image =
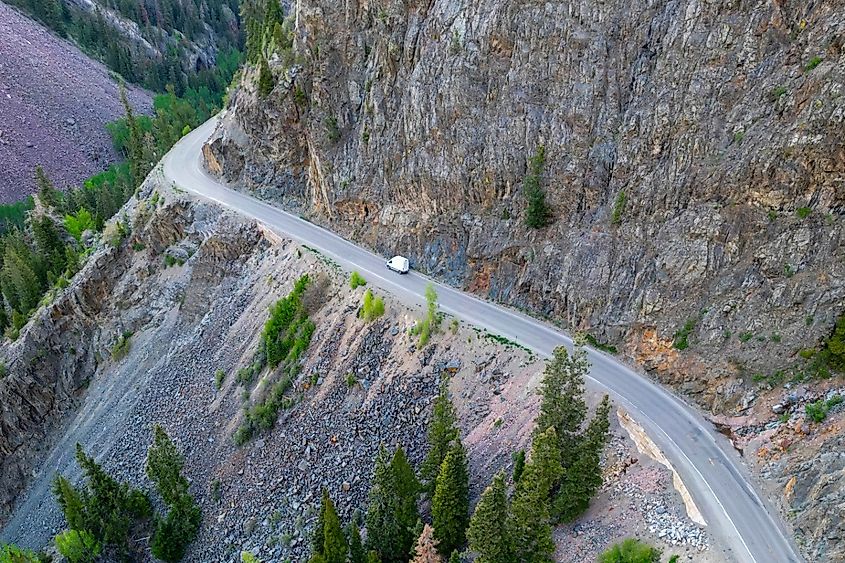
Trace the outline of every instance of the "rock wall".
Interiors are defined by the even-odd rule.
[[[296,57],[269,58],[277,86],[265,99],[256,94],[256,70],[248,69],[209,148],[212,169],[263,197],[294,209],[384,254],[407,253],[415,267],[486,296],[524,308],[616,345],[710,409],[727,410],[739,404],[751,374],[774,371],[826,336],[845,307],[845,187],[845,51],[842,40],[845,23],[841,2],[749,1],[745,2],[574,0],[555,2],[484,0],[394,0],[352,1],[302,0],[295,5]],[[528,160],[542,144],[547,158],[541,181],[553,211],[554,223],[541,230],[526,229],[523,184]],[[673,334],[689,322],[688,350],[673,349]]]

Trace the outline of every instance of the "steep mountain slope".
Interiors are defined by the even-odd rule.
[[[496,341],[462,324],[436,334],[429,345],[420,349],[408,332],[421,309],[385,296],[385,315],[369,324],[357,317],[364,289],[350,290],[347,276],[322,255],[271,233],[249,220],[170,187],[156,171],[124,209],[132,233],[116,249],[102,244],[68,288],[42,309],[17,340],[0,347],[9,372],[0,382],[4,416],[0,420],[0,520],[7,521],[0,538],[33,547],[46,546],[64,522],[49,489],[54,470],[77,477],[71,450],[78,441],[117,476],[149,489],[143,462],[153,423],[162,423],[186,455],[188,476],[205,515],[201,532],[188,555],[188,561],[232,561],[241,549],[251,550],[265,561],[306,560],[321,489],[328,487],[345,521],[364,507],[377,445],[403,444],[414,464],[425,454],[425,427],[440,380],[451,372],[450,385],[471,462],[473,495],[477,495],[498,467],[510,466],[510,454],[527,443],[539,400],[535,391],[543,365],[523,350]],[[606,452],[606,485],[589,514],[576,525],[557,529],[561,561],[582,562],[619,537],[636,534],[677,553],[687,553],[702,562],[725,562],[726,556],[703,527],[690,520],[665,468],[639,452],[613,418],[611,447]],[[233,432],[243,420],[243,407],[266,394],[273,371],[267,369],[249,393],[238,383],[236,373],[253,360],[269,305],[287,294],[302,273],[312,277],[316,291],[306,300],[316,331],[275,426],[239,448],[232,443]],[[124,358],[114,353],[114,343],[125,333],[132,333]],[[226,374],[217,387],[215,371],[220,368]]]
[[[418,268],[495,299],[506,301],[615,345],[709,409],[724,411],[743,406],[754,377],[786,368],[813,375],[798,353],[826,339],[845,307],[845,132],[845,51],[842,44],[845,21],[840,2],[607,2],[397,1],[336,3],[323,0],[302,0],[292,15],[293,47],[264,39],[206,156],[209,169],[384,253],[407,253]],[[541,146],[546,156],[537,176],[553,218],[544,229],[527,228],[524,181]]]
[[[4,163],[0,177],[0,202],[9,202],[22,198],[34,190],[34,167],[40,164],[59,187],[65,187],[78,184],[91,175],[102,170],[118,158],[104,124],[123,115],[118,94],[118,83],[103,65],[92,60],[68,42],[59,38],[6,4],[0,2],[0,123],[0,162]],[[130,101],[137,111],[148,113],[152,108],[151,94],[135,87],[128,90]]]

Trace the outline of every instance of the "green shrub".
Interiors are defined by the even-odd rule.
[[[738,335],[739,339],[742,343],[746,343],[752,339],[754,334],[750,331],[745,331],[741,333]]]
[[[673,335],[673,347],[679,350],[686,350],[689,346],[689,337],[695,328],[698,319],[689,319],[682,328]]]
[[[661,554],[660,550],[636,539],[630,538],[618,544],[614,545],[599,556],[599,563],[659,563]]]
[[[364,294],[363,299],[363,303],[360,315],[365,322],[371,322],[384,314],[385,310],[383,299],[380,297],[374,297],[371,290],[367,289]]]
[[[121,335],[111,349],[111,356],[116,362],[126,357],[131,347],[131,338],[133,333],[130,331],[124,331]]]
[[[86,208],[82,207],[76,214],[69,214],[64,216],[64,225],[69,234],[74,237],[75,241],[80,241],[82,233],[87,230],[95,231],[95,224],[93,216],[91,214]]]
[[[774,222],[777,218],[778,217],[778,213],[774,210],[770,210],[767,214],[768,219],[770,222]]]
[[[249,551],[242,551],[240,555],[240,559],[242,563],[261,563],[263,562]]]
[[[324,123],[327,137],[331,142],[335,143],[340,140],[341,136],[341,132],[336,118],[334,116],[330,116],[325,119]]]
[[[80,531],[71,529],[61,533],[55,537],[55,541],[58,551],[71,563],[93,563],[97,558],[101,551],[102,547],[90,532],[84,530]]]
[[[807,416],[817,423],[824,421],[831,409],[845,400],[845,397],[838,395],[834,395],[832,398],[826,401],[822,399],[815,402],[806,404],[805,409]]]
[[[598,349],[611,354],[616,354],[619,352],[615,346],[605,343],[599,342],[596,337],[589,333],[584,333],[583,337],[588,344],[594,348]]]
[[[350,286],[353,291],[359,287],[367,285],[367,281],[363,277],[358,271],[353,271],[350,276]]]
[[[769,95],[769,99],[771,102],[775,102],[788,93],[788,89],[784,86],[778,86],[771,91]]]
[[[44,554],[40,554],[20,548],[12,544],[4,544],[0,542],[0,563],[50,563],[52,558]]]
[[[215,387],[217,390],[221,389],[223,383],[225,379],[226,373],[221,369],[217,369],[215,373]]]
[[[420,348],[424,347],[428,342],[432,333],[436,332],[441,318],[438,312],[437,294],[433,284],[429,283],[426,288],[425,294],[427,303],[426,312],[426,316],[421,320],[411,329],[411,333],[419,337],[418,344]]]
[[[796,214],[800,219],[804,219],[808,217],[812,212],[812,208],[808,207],[801,207],[796,210]]]
[[[823,61],[822,57],[818,56],[813,56],[804,67],[805,71],[809,72],[813,70],[820,65]]]
[[[616,225],[620,224],[621,220],[622,214],[624,210],[626,202],[626,192],[622,189],[618,194],[615,201],[612,213],[611,224]]]

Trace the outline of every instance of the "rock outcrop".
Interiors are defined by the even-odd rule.
[[[417,268],[484,295],[532,311],[613,344],[707,408],[726,412],[739,405],[752,375],[800,362],[796,352],[825,338],[845,308],[845,50],[842,43],[845,21],[840,3],[750,2],[740,3],[592,1],[522,2],[449,0],[353,2],[305,0],[296,3],[295,56],[269,58],[277,85],[265,99],[258,95],[256,69],[248,69],[206,151],[210,169],[269,200],[293,209],[385,254],[406,253]],[[541,179],[554,219],[548,227],[534,231],[524,226],[527,161],[543,145],[546,157]]]

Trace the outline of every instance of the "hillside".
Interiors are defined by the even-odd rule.
[[[77,185],[92,175],[103,170],[118,158],[104,124],[123,115],[116,79],[103,65],[92,60],[71,44],[59,38],[6,4],[0,2],[0,146],[0,159],[4,164],[0,180],[0,202],[11,202],[26,196],[35,190],[34,168],[40,164],[60,188]],[[131,86],[128,91],[130,101],[138,112],[148,113],[153,109],[151,93]]]
[[[476,497],[495,470],[512,467],[511,453],[527,443],[538,400],[535,392],[543,366],[535,357],[462,324],[436,334],[428,346],[418,347],[408,330],[422,313],[420,305],[404,303],[385,294],[385,315],[369,324],[357,317],[364,288],[350,289],[347,275],[326,258],[238,216],[167,185],[156,170],[124,209],[133,234],[116,249],[102,243],[69,287],[41,309],[16,342],[1,347],[9,373],[0,380],[0,400],[11,407],[0,422],[0,516],[12,511],[0,538],[38,549],[47,545],[63,521],[49,490],[54,470],[77,477],[71,453],[77,441],[120,478],[149,489],[142,465],[152,424],[162,423],[184,451],[192,490],[203,509],[203,525],[186,561],[228,561],[248,549],[265,561],[306,560],[322,487],[328,487],[344,520],[364,509],[378,443],[403,445],[416,466],[426,450],[425,429],[440,380],[448,377],[461,431],[469,451],[472,495]],[[668,470],[640,450],[642,435],[613,410],[610,445],[605,455],[605,485],[587,515],[574,525],[560,526],[555,532],[560,561],[580,562],[622,537],[635,534],[673,553],[686,554],[706,563],[727,560],[716,540],[689,516]],[[245,408],[265,396],[273,370],[269,370],[251,387],[238,383],[238,372],[253,361],[270,303],[287,295],[302,274],[310,275],[315,288],[308,300],[316,332],[276,424],[239,448],[232,442]],[[122,355],[114,344],[130,333]],[[224,373],[217,388],[217,369]],[[590,389],[590,404],[598,399]]]

